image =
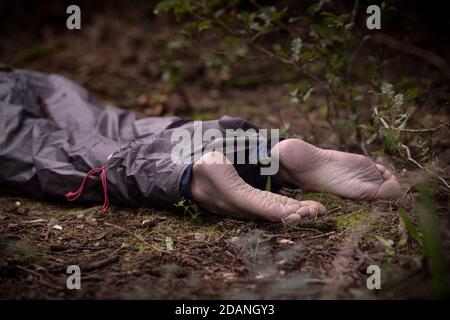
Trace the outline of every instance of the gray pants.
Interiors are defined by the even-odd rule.
[[[193,122],[174,117],[151,117],[137,120],[134,113],[111,106],[102,107],[92,98],[86,90],[62,76],[24,70],[0,71],[0,185],[41,198],[63,199],[66,194],[77,189],[85,176],[91,169],[99,167],[105,168],[105,181],[109,198],[115,202],[130,206],[140,206],[160,204],[174,204],[187,194],[182,189],[182,180],[189,182],[192,164],[173,163],[170,156],[172,149],[171,137],[174,130],[183,128],[193,132]],[[101,175],[95,174],[86,178],[83,192],[76,197],[81,201],[100,201],[104,198]],[[257,128],[243,119],[224,116],[218,120],[203,122],[203,129],[214,128],[220,130]],[[237,168],[239,173],[249,180],[255,180],[257,174],[253,167],[243,166]],[[249,181],[260,187],[262,182]]]

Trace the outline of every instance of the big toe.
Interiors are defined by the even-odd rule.
[[[387,180],[381,184],[376,195],[377,200],[378,199],[389,199],[398,198],[402,193],[402,189],[399,183],[395,177],[391,176],[392,177]]]
[[[305,200],[307,201],[300,201],[292,200],[291,204],[285,207],[284,210],[285,214],[281,217],[281,220],[289,224],[296,224],[300,222],[304,218],[315,216],[322,214],[326,212],[326,208],[321,204],[315,201]]]
[[[304,213],[304,215],[314,216],[318,214],[323,214],[326,212],[326,208],[320,203],[315,201],[309,200],[304,200],[306,201],[302,201],[299,203],[303,206],[301,208]]]

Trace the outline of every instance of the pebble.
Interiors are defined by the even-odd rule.
[[[194,235],[194,239],[198,241],[202,241],[206,239],[206,235],[201,233],[195,233]]]
[[[97,226],[98,224],[97,219],[90,215],[85,218],[86,223],[92,226]]]
[[[146,219],[141,222],[141,226],[143,227],[150,228],[154,227],[157,223],[155,220]]]
[[[291,240],[287,239],[281,239],[277,241],[279,244],[283,245],[294,244],[295,242]]]

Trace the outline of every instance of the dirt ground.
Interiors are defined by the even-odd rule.
[[[358,298],[433,298],[430,276],[422,248],[410,239],[398,214],[398,204],[384,201],[363,202],[349,201],[325,194],[305,193],[299,190],[282,190],[285,194],[300,199],[314,199],[326,205],[329,211],[326,215],[303,223],[295,227],[257,221],[244,221],[203,213],[197,217],[172,208],[162,211],[151,208],[131,209],[115,206],[106,214],[98,213],[99,206],[80,206],[64,203],[51,203],[13,195],[6,189],[0,193],[0,299],[146,298],[195,299],[216,298],[291,299]],[[86,87],[103,102],[134,110],[141,116],[177,114],[200,119],[211,119],[225,114],[245,117],[261,126],[285,128],[289,133],[325,147],[336,147],[336,136],[320,115],[320,111],[301,112],[286,99],[287,89],[282,83],[284,74],[277,75],[277,67],[270,63],[256,65],[235,65],[232,70],[220,70],[219,78],[236,80],[231,84],[223,85],[208,74],[197,70],[183,70],[190,81],[180,90],[174,90],[161,79],[160,58],[167,50],[165,43],[176,40],[176,27],[160,27],[170,24],[164,17],[148,19],[148,12],[143,11],[130,16],[109,12],[92,16],[80,32],[41,30],[38,41],[29,40],[34,35],[8,36],[2,40],[0,60],[22,67],[65,75]],[[448,197],[442,197],[438,208],[441,213],[445,254],[450,252],[450,236],[448,219],[445,215],[449,208]],[[368,290],[366,284],[368,265],[380,265],[382,272],[382,290]],[[82,271],[81,290],[67,290],[67,265],[80,265]],[[396,172],[405,188],[409,188],[418,174],[409,166]],[[253,69],[264,70],[271,76],[262,79],[249,77]],[[182,59],[195,61],[197,53],[186,50]],[[395,159],[379,158],[394,170]],[[376,236],[388,240],[388,245],[381,243]],[[24,50],[24,43],[34,43]],[[14,38],[25,39],[22,44]]]

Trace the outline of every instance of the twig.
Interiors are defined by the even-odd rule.
[[[95,270],[100,269],[108,265],[116,262],[119,261],[119,256],[117,255],[113,255],[113,256],[100,260],[89,263],[83,264],[80,265],[80,269],[85,272],[89,272]]]
[[[445,189],[450,192],[450,186],[445,180],[445,179],[437,175],[433,172],[427,168],[422,165],[413,158],[412,159],[411,153],[409,147],[404,144],[400,144],[401,147],[405,150],[406,154],[407,160],[415,165],[420,169],[424,170],[432,176],[437,179],[443,183]],[[386,128],[391,129],[391,126],[385,121],[383,117],[380,116],[377,107],[375,107],[374,110],[375,115],[379,117],[380,121],[383,125]]]
[[[148,246],[154,250],[161,253],[168,253],[168,251],[161,249],[154,245],[147,243],[144,237],[140,236],[140,235],[126,229],[120,226],[105,221],[104,224],[111,227],[129,234],[133,236],[144,244]]]
[[[443,127],[445,127],[448,125],[446,124],[442,124],[433,128],[415,129],[407,129],[409,128],[404,129],[400,129],[400,131],[411,132],[419,133],[422,132],[432,132],[437,130]]]
[[[386,122],[384,118],[379,115],[379,112],[377,107],[374,107],[374,114],[379,117],[380,121],[386,129],[392,129],[390,125]]]
[[[105,220],[104,224],[111,227],[129,234],[133,236],[137,239],[145,244],[147,244],[145,238],[144,238],[141,236],[120,226],[110,223],[106,221]]]
[[[332,209],[331,209],[324,214],[327,215],[340,211],[338,210],[341,210],[341,206],[338,206],[336,207]]]
[[[100,269],[108,265],[116,262],[119,261],[119,256],[114,254],[113,255],[107,258],[93,262],[83,263],[80,264],[80,270],[83,272],[89,272],[95,270]],[[47,270],[51,273],[57,273],[66,272],[67,268],[67,266],[60,266]]]
[[[428,173],[435,178],[442,182],[445,188],[450,192],[450,186],[445,180],[445,179],[437,175],[433,172],[419,163],[411,156],[410,150],[407,145],[401,144],[400,145],[405,151],[407,156],[407,160],[411,162],[417,166],[418,168],[422,169]]]
[[[37,277],[40,284],[41,283],[43,285],[55,290],[61,290],[61,288],[53,285],[44,281],[42,278],[42,274],[36,271],[17,265],[16,267],[21,270],[31,274]]]
[[[351,16],[351,20],[350,23],[351,27],[354,25],[357,12],[357,9],[359,5],[359,0],[355,0],[354,3]]]
[[[301,239],[304,240],[311,240],[320,238],[327,237],[331,235],[336,233],[335,231],[331,231],[331,232],[326,233],[314,236],[307,238]]]

